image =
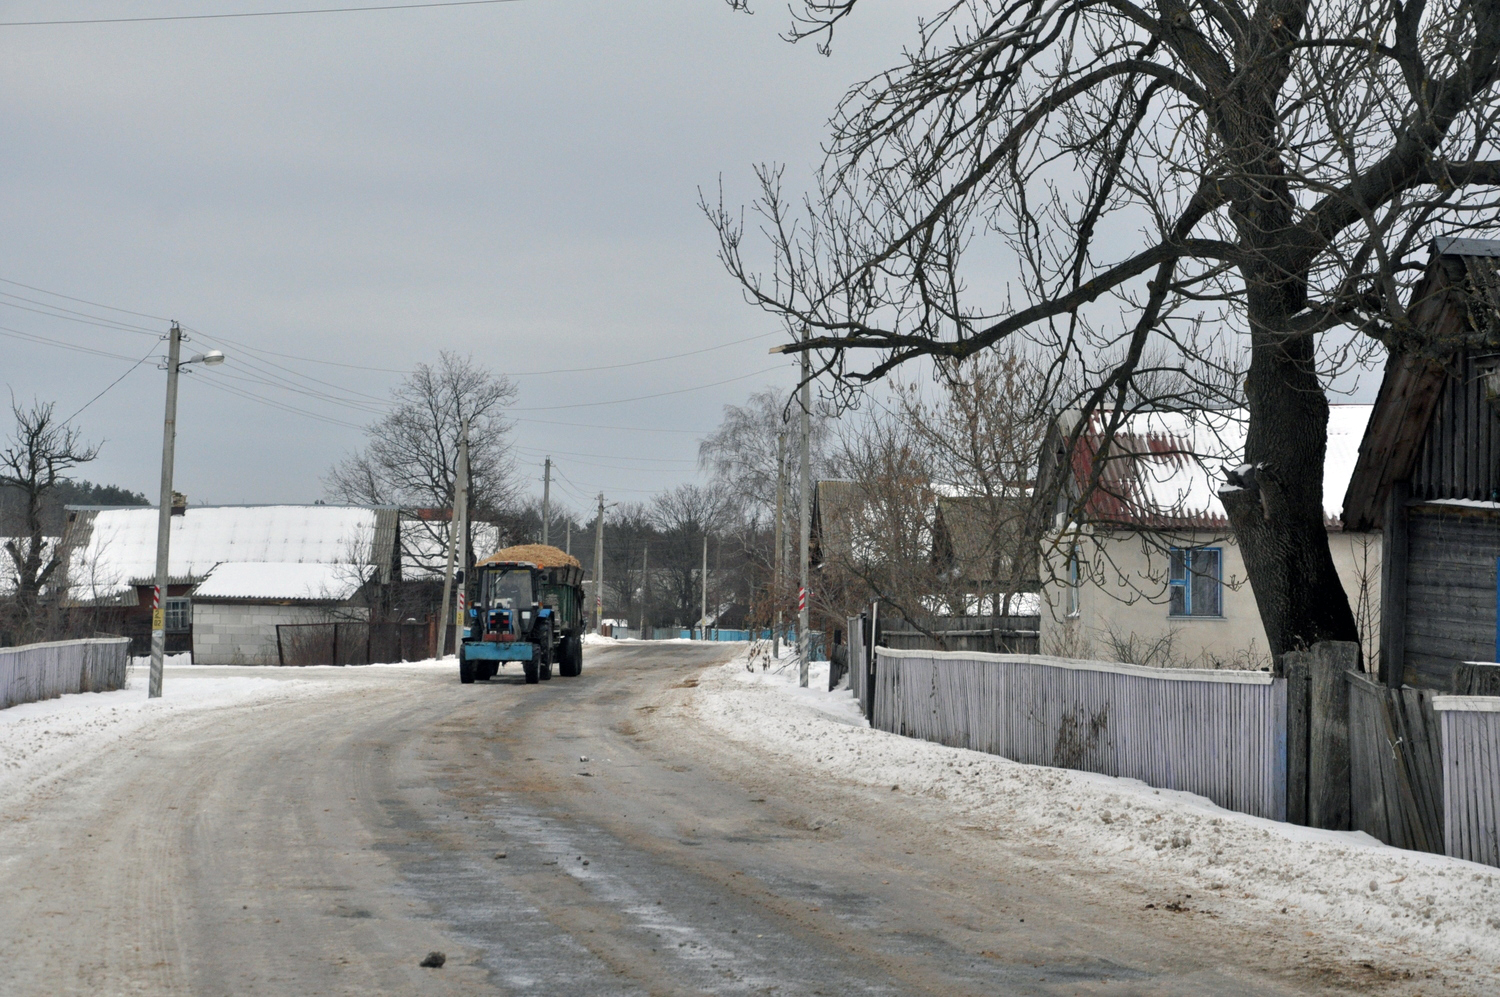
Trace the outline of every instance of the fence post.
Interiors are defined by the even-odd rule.
[[[279,665],[284,667],[286,664],[284,656],[284,652],[282,643],[281,624],[275,624],[278,655],[278,661]]]
[[[1286,713],[1286,751],[1287,757],[1286,794],[1286,819],[1288,823],[1306,826],[1308,822],[1308,788],[1310,733],[1310,652],[1292,651],[1283,654],[1280,660],[1280,670],[1285,677],[1287,702]]]
[[[1313,645],[1310,656],[1309,709],[1309,760],[1307,786],[1307,821],[1309,826],[1333,830],[1348,830],[1351,822],[1350,746],[1349,731],[1349,690],[1346,672],[1358,670],[1361,648],[1354,642],[1325,641]]]

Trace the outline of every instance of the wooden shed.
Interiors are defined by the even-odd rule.
[[[1416,332],[1411,350],[1391,354],[1344,501],[1345,529],[1381,532],[1383,540],[1380,673],[1385,684],[1468,694],[1474,670],[1463,663],[1497,661],[1498,564],[1500,560],[1500,241],[1457,239],[1435,241],[1427,271],[1409,310]]]

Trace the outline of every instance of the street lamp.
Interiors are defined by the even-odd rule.
[[[178,375],[181,369],[191,364],[214,366],[224,362],[225,356],[220,350],[212,350],[197,354],[185,361],[180,360],[180,345],[184,338],[181,328],[174,320],[169,333],[169,351],[166,366],[168,376],[164,425],[155,586],[153,594],[152,613],[151,666],[148,698],[159,698],[162,693],[165,647],[165,625],[164,594],[168,588],[170,524],[173,495],[173,472]]]

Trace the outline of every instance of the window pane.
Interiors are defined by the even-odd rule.
[[[1174,548],[1170,552],[1170,581],[1184,581],[1186,577],[1186,551]]]
[[[173,632],[184,632],[191,629],[191,604],[188,598],[169,598],[164,601],[164,624],[165,630]]]
[[[1170,591],[1169,614],[1177,616],[1187,615],[1186,600],[1186,586],[1181,584],[1173,584],[1169,586]]]
[[[1220,616],[1221,612],[1220,555],[1219,550],[1201,549],[1193,552],[1192,565],[1192,615],[1203,616]]]

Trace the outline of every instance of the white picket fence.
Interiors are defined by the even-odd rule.
[[[1228,809],[1279,820],[1286,819],[1286,682],[1265,672],[1167,669],[1043,656],[878,648],[874,690],[874,726],[891,732],[1004,756],[1012,760],[1135,778],[1156,787],[1199,794]]]
[[[1447,855],[1493,866],[1500,866],[1500,697],[1482,696],[1437,696],[1431,704],[1440,718],[1443,776],[1444,846]]]
[[[124,688],[128,663],[129,638],[98,638],[42,643],[0,649],[0,708],[52,698],[71,693],[108,691]]]

